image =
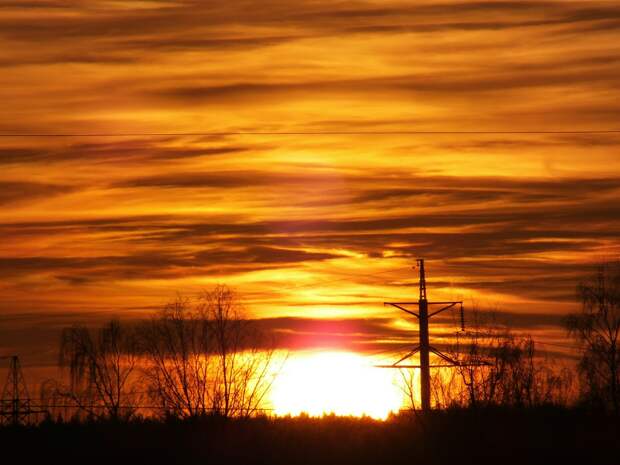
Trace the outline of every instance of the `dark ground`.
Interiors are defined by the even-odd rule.
[[[403,415],[384,422],[362,419],[335,417],[232,420],[210,417],[189,421],[135,421],[128,423],[73,423],[63,424],[45,423],[37,427],[7,427],[0,429],[0,446],[3,452],[3,463],[91,464],[95,463],[118,464],[221,464],[385,464],[389,463],[452,464],[547,464],[580,463],[586,465],[597,463],[620,464],[620,419],[578,411],[548,408],[532,410],[478,410],[435,412],[424,419]]]

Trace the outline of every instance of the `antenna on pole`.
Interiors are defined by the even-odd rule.
[[[427,300],[426,293],[426,281],[425,276],[424,259],[418,259],[416,260],[419,270],[419,300]]]
[[[406,355],[391,365],[379,365],[380,368],[412,368],[421,370],[420,385],[421,402],[423,411],[429,411],[431,407],[430,368],[466,366],[477,366],[486,365],[486,362],[472,363],[463,363],[452,358],[430,345],[429,330],[429,319],[434,316],[460,304],[461,330],[465,331],[465,321],[462,301],[434,302],[428,302],[427,295],[424,259],[416,259],[419,270],[419,298],[417,302],[385,302],[384,305],[390,305],[418,318],[419,324],[419,343]],[[401,363],[419,352],[420,365],[401,365]],[[430,363],[430,352],[439,357],[445,363],[432,365]],[[442,305],[442,307],[429,313],[429,306]],[[406,308],[409,306],[418,306],[418,313]]]

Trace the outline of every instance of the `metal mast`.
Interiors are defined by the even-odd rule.
[[[17,355],[7,357],[0,357],[0,359],[9,359],[10,361],[8,373],[0,401],[0,422],[8,420],[13,424],[18,424],[24,420],[32,413],[36,413],[31,406],[31,401],[24,378],[19,359]]]
[[[416,259],[419,270],[419,302],[387,302],[383,304],[392,306],[418,318],[419,324],[419,344],[407,354],[392,365],[378,365],[382,368],[417,368],[421,369],[420,384],[421,405],[423,411],[429,411],[431,407],[430,368],[464,366],[461,362],[457,361],[430,345],[429,336],[429,319],[434,316],[457,305],[460,305],[461,317],[461,329],[464,330],[464,318],[462,301],[440,302],[428,302],[427,296],[424,259]],[[419,352],[420,365],[401,365],[401,363]],[[436,355],[446,363],[433,365],[430,364],[430,352]],[[433,305],[442,305],[444,306],[429,313],[429,308]],[[407,306],[418,306],[418,313],[408,309]]]

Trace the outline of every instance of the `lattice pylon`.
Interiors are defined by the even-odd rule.
[[[31,412],[31,401],[21,368],[18,356],[14,355],[6,358],[10,359],[9,369],[0,400],[0,421],[5,422],[12,422],[14,425],[20,423],[27,419]]]

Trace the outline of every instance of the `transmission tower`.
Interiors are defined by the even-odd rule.
[[[429,319],[443,312],[456,306],[460,306],[460,315],[461,331],[465,330],[464,314],[462,301],[430,302],[427,299],[424,259],[416,259],[419,270],[419,302],[385,302],[384,305],[390,305],[416,317],[419,322],[419,343],[407,354],[391,365],[379,365],[380,368],[420,369],[420,390],[422,411],[430,411],[431,405],[430,369],[435,368],[480,365],[486,365],[486,362],[472,363],[462,363],[441,352],[430,344],[429,335]],[[401,363],[419,352],[420,365],[402,365]],[[430,365],[430,357],[431,352],[439,357],[443,363]],[[429,307],[441,305],[443,306],[429,312]],[[417,306],[418,312],[409,309],[410,306]]]
[[[0,423],[8,423],[17,424],[27,421],[30,415],[34,413],[39,413],[39,411],[32,409],[31,401],[24,378],[19,359],[17,355],[0,357],[0,360],[9,360],[9,368],[7,377],[2,392],[2,396],[0,400]]]

